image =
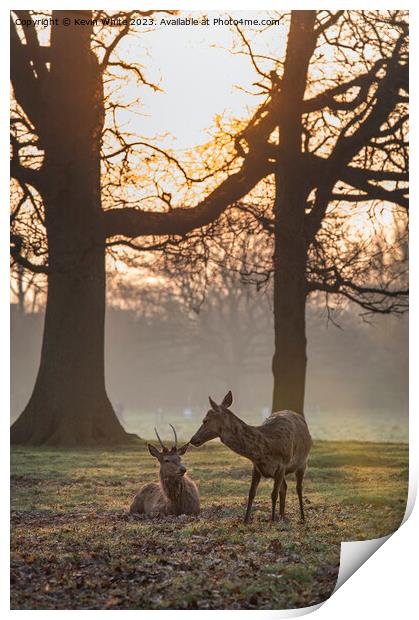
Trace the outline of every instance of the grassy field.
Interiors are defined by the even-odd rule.
[[[12,587],[11,609],[157,609],[166,608],[207,609],[270,609],[302,607],[323,601],[331,594],[337,578],[341,541],[375,538],[393,532],[403,519],[407,494],[408,445],[349,442],[315,442],[305,483],[306,525],[300,524],[294,484],[289,484],[285,521],[272,524],[269,520],[271,481],[261,482],[255,503],[252,523],[248,526],[241,524],[250,478],[250,463],[214,442],[199,449],[192,449],[183,457],[190,475],[201,484],[202,516],[152,519],[129,516],[126,511],[139,485],[157,478],[157,467],[144,446],[120,451],[58,451],[50,449],[14,449],[12,453]]]

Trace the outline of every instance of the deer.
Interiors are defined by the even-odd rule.
[[[181,458],[189,448],[189,442],[180,447],[176,446],[178,441],[175,428],[170,423],[174,436],[174,444],[170,450],[164,445],[156,429],[154,429],[161,448],[160,452],[153,444],[147,444],[150,455],[157,459],[160,465],[159,478],[159,483],[153,482],[143,485],[136,495],[130,507],[129,514],[142,514],[151,516],[164,515],[198,515],[200,511],[200,500],[197,485],[186,474],[186,468],[182,463]]]
[[[217,438],[234,452],[250,460],[253,464],[252,477],[244,520],[245,524],[249,522],[253,502],[261,477],[273,479],[274,483],[271,495],[271,520],[275,521],[276,507],[279,493],[280,507],[280,517],[284,519],[287,488],[286,475],[292,473],[296,475],[296,489],[299,501],[301,521],[305,521],[302,490],[304,477],[309,453],[312,446],[312,441],[304,415],[290,410],[275,412],[268,416],[260,426],[252,426],[247,424],[230,410],[234,398],[230,390],[219,405],[209,397],[211,408],[207,413],[200,427],[190,440],[191,445],[198,447],[211,440]]]

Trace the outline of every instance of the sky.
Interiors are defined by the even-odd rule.
[[[225,114],[239,118],[247,118],[250,110],[263,100],[245,92],[239,88],[252,85],[258,78],[247,55],[231,53],[235,41],[239,41],[238,34],[228,26],[161,26],[157,29],[127,38],[121,42],[118,51],[121,57],[134,60],[144,65],[144,73],[149,79],[158,82],[163,92],[157,93],[141,85],[139,91],[142,101],[141,108],[137,107],[135,125],[138,133],[148,135],[170,133],[173,139],[167,137],[167,144],[182,150],[209,141],[208,129],[212,126],[216,114]],[[265,52],[276,47],[276,55],[284,48],[286,31],[283,26],[272,26],[258,36],[258,47]],[[261,12],[233,12],[235,17],[251,17],[260,16]],[[185,17],[191,13],[181,12],[178,17]],[[206,15],[215,16],[216,12],[210,12]]]
[[[151,139],[159,136],[159,147],[179,151],[186,150],[209,142],[216,115],[221,115],[228,119],[247,119],[264,99],[259,87],[254,85],[261,79],[255,70],[237,31],[231,26],[212,26],[162,26],[138,29],[132,36],[123,38],[117,49],[118,55],[128,62],[139,62],[143,67],[143,72],[147,79],[159,85],[161,93],[131,81],[125,93],[128,98],[140,97],[140,105],[133,106],[128,112],[120,111],[119,121],[135,135]],[[285,54],[288,30],[287,21],[282,24],[263,28],[242,26],[241,30],[251,42],[253,52],[281,59]],[[210,16],[211,21],[216,17],[242,19],[261,18],[278,18],[279,13],[271,11],[199,12],[180,11],[175,18]],[[362,234],[368,236],[373,232],[368,203],[364,203],[352,220],[352,228],[355,235]],[[393,206],[381,203],[375,213],[375,220],[383,225],[392,236]],[[267,72],[273,65],[259,60],[260,66]],[[156,20],[169,17],[157,13]],[[353,205],[349,204],[348,209],[352,210]]]

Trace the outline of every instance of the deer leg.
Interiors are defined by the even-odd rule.
[[[271,520],[275,522],[275,515],[276,505],[278,497],[278,494],[280,486],[280,479],[276,476],[275,475],[273,489],[271,494],[272,506]],[[282,485],[281,488],[282,490]]]
[[[296,471],[296,488],[298,496],[300,509],[301,519],[302,522],[306,521],[305,520],[302,492],[303,478],[304,478],[305,468],[304,469],[300,469]]]
[[[243,522],[247,524],[249,522],[251,509],[258,485],[260,481],[261,475],[258,470],[254,466],[252,473],[252,478],[251,485],[249,491],[247,507],[245,517]]]
[[[282,492],[282,486],[285,481],[284,476],[284,469],[279,467],[275,474],[273,491],[271,495],[272,505],[272,513],[271,520],[274,521],[275,519],[275,513],[276,505],[278,497],[278,493],[281,488]]]
[[[280,502],[280,517],[284,519],[285,508],[285,504],[287,489],[287,484],[284,476],[284,478],[279,492]]]

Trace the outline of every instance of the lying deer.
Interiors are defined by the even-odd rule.
[[[189,447],[189,442],[178,449],[176,429],[171,425],[174,434],[175,444],[170,450],[164,445],[155,428],[155,432],[161,447],[161,452],[154,445],[148,444],[149,453],[160,462],[160,483],[153,482],[145,485],[141,488],[135,497],[130,508],[130,514],[163,515],[200,514],[200,503],[198,490],[196,484],[186,475],[186,468],[181,461],[181,457]]]
[[[189,442],[197,447],[212,439],[219,437],[224,444],[235,452],[251,460],[253,464],[252,478],[244,522],[248,524],[252,505],[261,477],[274,478],[274,484],[271,496],[272,504],[271,518],[274,522],[278,492],[280,499],[280,517],[284,516],[287,487],[285,475],[289,473],[296,473],[296,488],[299,500],[301,518],[304,522],[304,511],[302,493],[302,485],[309,452],[312,445],[312,440],[304,416],[288,410],[273,413],[259,426],[250,426],[228,409],[234,401],[230,390],[219,406],[209,397],[211,408],[206,415],[201,426]]]

